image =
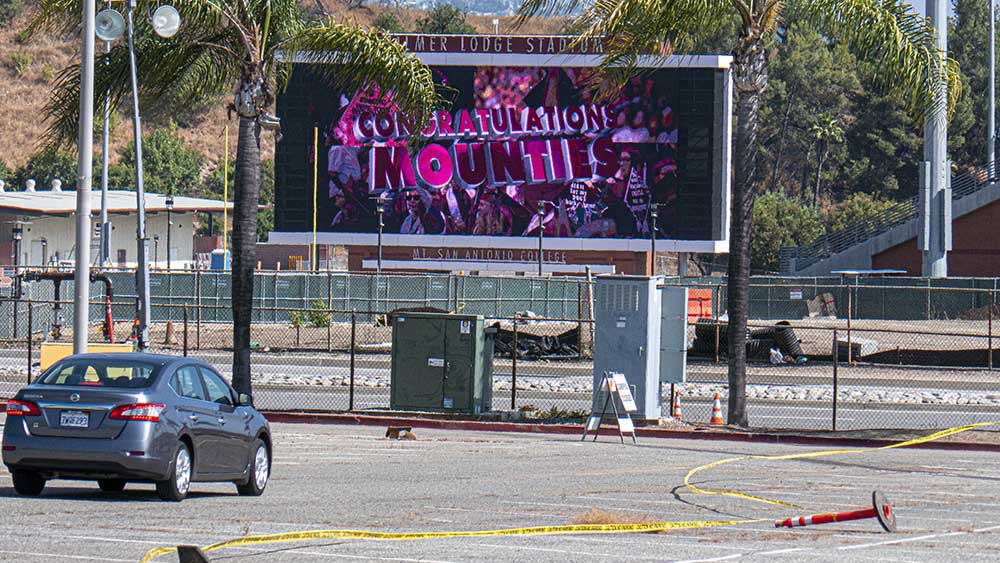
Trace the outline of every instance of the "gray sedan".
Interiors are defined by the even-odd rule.
[[[15,491],[23,495],[39,495],[48,479],[73,479],[96,480],[102,490],[110,492],[121,491],[128,482],[153,482],[161,499],[178,501],[187,496],[191,482],[234,482],[240,495],[261,495],[269,478],[272,449],[270,427],[262,415],[251,406],[249,396],[236,393],[210,364],[191,358],[138,353],[132,354],[86,354],[70,356],[54,364],[8,402],[1,458],[12,474]]]

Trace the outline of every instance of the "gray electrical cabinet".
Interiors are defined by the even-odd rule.
[[[453,412],[478,414],[491,411],[492,389],[493,329],[485,327],[483,316],[416,312],[394,314],[392,321],[393,331],[391,365],[390,404],[391,409]]]
[[[660,356],[660,382],[667,383],[681,383],[685,382],[686,366],[686,354],[688,346],[688,288],[679,286],[666,286],[662,289],[661,300]]]
[[[605,372],[623,373],[631,388],[638,410],[633,416],[638,419],[658,419],[661,415],[660,380],[661,340],[661,291],[662,277],[628,276],[599,276],[596,280],[594,311],[595,330],[594,343],[594,410],[601,410],[603,401],[598,390]]]

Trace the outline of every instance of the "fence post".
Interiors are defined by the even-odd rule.
[[[582,288],[583,290],[582,282],[578,281],[577,283],[578,295],[577,301],[578,309],[577,320],[578,318],[578,336],[577,340],[578,348],[578,359],[582,359],[584,356],[584,341],[583,332],[584,328],[582,320],[583,316],[583,297]]]
[[[32,353],[33,317],[33,305],[31,301],[28,301],[27,328],[26,334],[27,340],[27,383],[31,384]]]
[[[202,293],[200,280],[201,274],[200,268],[195,270],[196,298],[196,335],[195,348],[199,350],[201,349],[201,326],[202,304]]]
[[[327,325],[327,352],[332,352],[332,327],[333,323],[332,298],[332,272],[327,268],[327,302],[328,316],[329,314]],[[328,266],[329,264],[329,256],[328,258]]]
[[[852,286],[848,285],[847,314],[847,361],[849,365],[853,365],[852,344],[852,327]]]
[[[356,337],[356,316],[355,312],[351,312],[351,328],[350,351],[349,378],[349,411],[354,411],[354,397],[355,375],[355,359]]]
[[[511,412],[516,411],[516,387],[517,365],[517,322],[516,314],[513,319],[513,340],[512,355],[511,378]]]
[[[183,356],[186,357],[188,356],[189,335],[189,316],[188,305],[185,303],[183,307]]]
[[[837,329],[833,329],[833,386],[832,409],[832,430],[836,432],[837,428],[838,396],[839,386],[838,374],[839,360],[838,337],[838,333]],[[848,352],[850,355],[850,348],[848,348]]]
[[[988,368],[991,372],[993,368],[992,345],[992,326],[994,302],[995,295],[993,289],[989,291],[990,298],[988,308]]]

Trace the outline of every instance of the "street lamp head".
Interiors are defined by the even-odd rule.
[[[379,214],[384,213],[386,204],[391,200],[383,195],[379,195],[376,199],[376,210]]]
[[[166,198],[165,203],[166,208],[168,211],[172,211],[174,206],[174,200],[172,195],[168,195]]]
[[[18,241],[22,240],[23,232],[23,227],[16,223],[12,230],[13,237],[14,241]]]
[[[122,36],[125,30],[125,25],[123,16],[115,10],[109,8],[103,10],[96,15],[95,20],[95,35],[100,39],[109,42],[115,41]]]
[[[154,11],[152,18],[152,26],[157,35],[164,38],[169,38],[173,36],[178,32],[180,24],[180,17],[178,11],[172,5],[162,5]]]
[[[543,200],[539,200],[537,204],[538,206],[537,212],[539,216],[544,216],[545,214],[547,201]]]
[[[655,220],[658,216],[658,205],[660,204],[653,203],[652,205],[651,203],[650,213],[651,217]]]

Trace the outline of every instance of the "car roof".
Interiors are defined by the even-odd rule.
[[[89,359],[98,360],[122,361],[127,362],[131,361],[157,364],[161,366],[165,366],[174,363],[204,363],[194,358],[161,354],[134,352],[129,353],[93,353],[77,354],[66,357],[59,361],[81,359],[85,360]]]

